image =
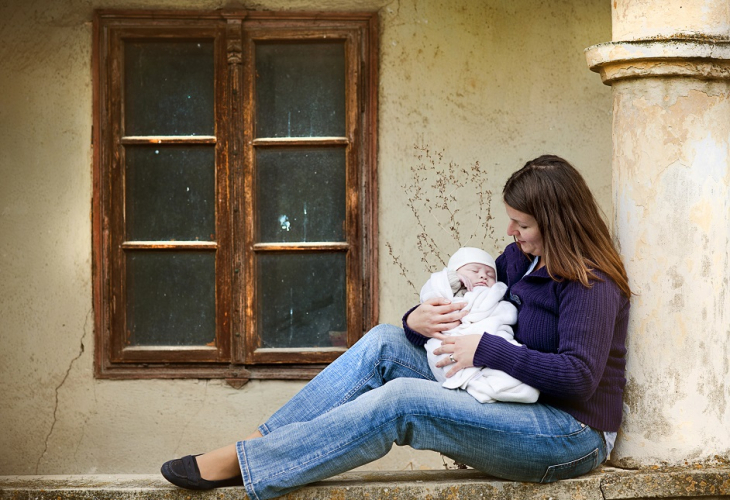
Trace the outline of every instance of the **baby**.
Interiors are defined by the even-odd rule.
[[[508,286],[497,281],[495,261],[486,251],[471,247],[462,247],[450,258],[447,268],[432,275],[421,290],[420,297],[421,302],[434,298],[445,298],[455,302],[467,302],[465,309],[470,312],[460,320],[462,324],[453,329],[441,332],[445,335],[490,334],[499,336],[515,345],[522,345],[514,340],[512,326],[517,322],[517,310],[510,302],[502,300]],[[442,382],[442,386],[449,389],[464,389],[481,403],[500,401],[530,403],[537,401],[539,394],[538,390],[501,371],[487,368],[472,367],[463,369],[447,380],[445,375],[448,367],[437,367],[436,363],[449,355],[434,355],[433,351],[441,345],[441,340],[432,338],[425,344],[429,365],[437,381]]]

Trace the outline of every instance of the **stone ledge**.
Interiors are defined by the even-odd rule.
[[[679,468],[632,471],[605,467],[583,477],[547,484],[522,483],[498,480],[474,470],[379,472],[350,472],[310,485],[283,498],[290,500],[312,500],[317,499],[358,500],[362,499],[405,500],[421,499],[428,500],[490,499],[499,500],[517,499],[568,500],[689,499],[730,499],[730,467]],[[75,475],[71,476],[0,476],[0,500],[75,500],[79,499],[120,500],[150,499],[155,500],[231,500],[248,498],[241,487],[220,489],[206,492],[193,492],[173,487],[158,475]]]

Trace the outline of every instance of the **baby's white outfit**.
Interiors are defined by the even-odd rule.
[[[420,295],[421,302],[437,297],[446,298],[454,302],[467,302],[465,309],[470,312],[461,320],[461,325],[453,329],[441,332],[446,335],[490,334],[499,336],[517,346],[522,346],[514,339],[512,327],[517,321],[517,310],[510,302],[502,300],[508,286],[498,281],[491,287],[478,286],[461,297],[455,297],[448,279],[448,270],[433,273],[422,289]],[[431,337],[425,345],[429,365],[435,377],[447,389],[464,389],[476,399],[483,403],[499,401],[510,402],[535,403],[540,395],[538,390],[501,371],[488,368],[471,367],[463,369],[447,380],[445,374],[451,367],[437,367],[436,363],[449,355],[434,355],[433,351],[441,345],[440,340]]]

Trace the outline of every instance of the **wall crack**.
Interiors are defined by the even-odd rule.
[[[66,382],[75,363],[83,354],[85,350],[84,341],[87,335],[87,329],[89,321],[93,311],[93,306],[87,313],[83,328],[83,333],[80,342],[79,352],[70,362],[68,367],[62,379],[55,389],[55,398],[53,414],[53,421],[44,441],[44,448],[36,463],[35,474],[38,475],[41,462],[48,450],[48,445],[57,422],[57,416],[59,404],[59,394],[60,390]]]

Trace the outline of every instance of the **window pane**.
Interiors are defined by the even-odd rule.
[[[260,242],[299,242],[344,241],[346,206],[345,147],[327,149],[302,148],[298,149],[261,149],[257,151],[256,158],[258,217],[258,238]]]
[[[214,148],[210,146],[193,147],[175,146],[127,146],[126,151],[126,216],[127,240],[156,240],[209,241],[215,239],[215,167]]]
[[[213,343],[215,339],[215,252],[143,252],[127,252],[127,325],[129,346],[200,346]]]
[[[124,73],[125,135],[214,135],[214,65],[212,41],[198,41],[192,42],[126,41],[125,46]]]
[[[346,300],[345,295],[346,257],[344,253],[331,254],[266,254],[258,256],[258,312],[261,347],[278,348],[346,346]]]
[[[301,44],[281,43],[258,43],[256,47],[256,99],[257,137],[290,137],[345,136],[345,64],[344,43],[305,43]]]

